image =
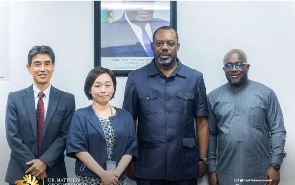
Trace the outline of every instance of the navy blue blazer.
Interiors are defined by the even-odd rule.
[[[6,175],[5,181],[11,184],[14,184],[16,180],[21,180],[25,173],[31,165],[26,165],[25,163],[33,159],[38,158],[37,122],[36,115],[35,100],[32,84],[30,87],[14,92],[9,93],[6,110],[6,118],[5,122],[6,126],[6,136],[8,144],[11,150],[10,158]],[[64,152],[66,143],[66,139],[71,119],[75,109],[75,104],[74,95],[72,94],[61,91],[51,86],[49,98],[49,102],[46,115],[42,140],[41,153],[40,160],[44,161],[47,165],[46,173],[49,178],[66,178],[67,176],[64,158]]]
[[[88,152],[103,169],[106,169],[107,153],[107,147],[104,133],[102,127],[98,118],[92,108],[92,105],[84,108],[78,109],[74,114],[69,131],[67,140],[66,149],[67,156],[71,157],[76,159],[75,170],[76,175],[83,175],[93,177],[99,177],[89,169],[76,157],[75,153],[80,152]],[[116,108],[116,114],[110,118],[111,123],[114,129],[116,139],[113,151],[112,159],[117,165],[123,156],[128,154],[133,156],[133,159],[137,158],[137,138],[136,136],[132,117],[129,112],[123,109]],[[119,178],[126,178],[126,173],[125,171]]]
[[[124,14],[120,19],[110,24],[101,27],[101,57],[147,57],[145,50],[138,39],[132,28],[129,24],[125,18]],[[169,26],[170,24],[169,22],[161,19],[155,18],[151,18],[150,24],[152,32],[156,31],[159,27],[164,26]]]

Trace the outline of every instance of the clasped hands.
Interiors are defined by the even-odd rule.
[[[101,177],[102,181],[103,182],[99,185],[117,185],[119,178],[120,175],[115,171],[104,171],[104,172]]]
[[[34,159],[25,163],[28,165],[33,165],[24,173],[28,174],[32,174],[31,175],[36,177],[38,180],[42,180],[47,177],[46,171],[45,171],[47,167],[47,164],[42,161],[39,159]]]

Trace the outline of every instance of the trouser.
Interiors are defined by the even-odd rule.
[[[136,178],[137,185],[197,185],[197,179],[184,180],[176,181],[159,180],[152,180],[146,179]]]

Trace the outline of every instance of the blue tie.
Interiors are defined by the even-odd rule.
[[[145,26],[141,26],[142,32],[142,36],[143,40],[147,55],[147,57],[154,57],[154,53],[152,49],[151,48],[151,41],[145,29]]]

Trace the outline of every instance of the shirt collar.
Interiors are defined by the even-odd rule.
[[[43,91],[44,95],[44,97],[48,99],[49,97],[51,86],[50,84],[48,87],[48,88]],[[33,86],[34,96],[36,99],[38,96],[38,94],[40,91],[33,82]]]
[[[184,77],[186,77],[186,75],[185,71],[184,66],[178,58],[177,59],[177,67],[174,72],[170,75],[173,76],[178,75]],[[155,61],[155,57],[149,65],[148,68],[149,73],[148,71],[149,76],[150,75],[155,75],[160,73],[160,71],[156,66]]]
[[[248,83],[243,87],[234,87],[229,84],[229,81],[227,84],[229,89],[234,92],[239,92],[245,89],[249,86],[252,81],[249,79]]]

